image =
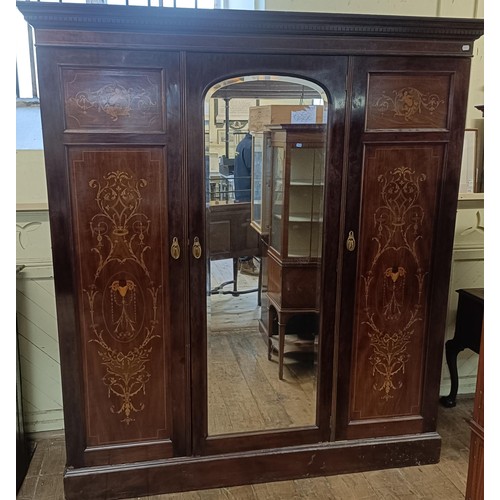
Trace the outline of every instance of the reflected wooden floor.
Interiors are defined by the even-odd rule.
[[[449,409],[440,408],[438,416],[438,431],[442,437],[442,446],[441,459],[438,464],[332,476],[240,486],[171,494],[139,497],[143,500],[287,500],[293,499],[324,500],[328,499],[349,500],[408,499],[463,500],[465,495],[469,450],[470,431],[468,421],[472,417],[473,397],[458,397],[456,407]],[[64,436],[62,432],[55,433],[42,433],[36,436],[37,446],[25,480],[16,500],[64,500],[62,475],[65,461]]]
[[[315,368],[312,362],[288,362],[285,380],[279,381],[277,363],[267,359],[267,348],[260,333],[254,329],[242,329],[213,332],[210,337],[208,358],[209,419],[209,435],[224,433],[276,429],[311,425],[315,424]]]
[[[279,381],[278,368],[275,355],[272,361],[268,360],[267,345],[259,331],[258,320],[260,316],[260,310],[255,292],[238,296],[226,295],[213,295],[209,297],[208,322],[210,327],[208,342],[208,369],[209,435],[309,426],[315,424],[316,368],[313,357],[287,358],[285,364],[285,380]],[[212,261],[211,289],[232,279],[232,260]],[[256,289],[258,277],[238,274],[238,290]]]

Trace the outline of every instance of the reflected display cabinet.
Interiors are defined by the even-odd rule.
[[[251,196],[251,225],[260,235],[266,237],[269,233],[270,224],[269,215],[269,209],[271,188],[270,185],[270,173],[269,169],[265,168],[269,154],[270,144],[270,137],[268,132],[252,132],[252,173]]]
[[[272,186],[271,207],[271,229],[270,246],[281,261],[289,259],[316,260],[321,256],[321,229],[323,209],[322,203],[323,199],[325,160],[325,127],[321,125],[284,125],[278,128],[271,126],[271,149],[270,160],[265,167],[271,171]]]
[[[264,168],[270,172],[271,184],[271,200],[269,210],[271,223],[268,255],[267,296],[269,300],[268,325],[276,324],[277,328],[269,331],[269,358],[276,350],[279,360],[279,378],[283,380],[283,360],[285,344],[290,343],[292,348],[303,350],[313,350],[317,323],[316,316],[319,312],[319,272],[322,240],[326,129],[324,125],[289,125],[269,126],[270,151]],[[288,321],[294,317],[303,319],[305,334],[301,339],[295,334],[286,335]]]
[[[452,251],[473,42],[483,34],[483,20],[256,11],[202,10],[43,2],[16,2],[19,10],[34,28],[50,218],[62,382],[66,451],[64,487],[67,500],[114,499],[439,462],[441,440],[436,427]],[[303,279],[298,284],[315,290],[317,386],[312,424],[278,429],[211,435],[208,430],[207,361],[207,261],[209,242],[205,193],[204,98],[210,88],[223,80],[248,75],[276,75],[309,81],[327,96],[327,121],[322,131],[273,130],[276,153],[272,162],[272,226],[268,256],[283,270],[306,263],[315,267],[315,280]],[[316,155],[324,164],[323,178],[309,165]],[[324,158],[314,145],[316,133],[324,136]],[[317,202],[316,192],[321,190],[324,204]]]

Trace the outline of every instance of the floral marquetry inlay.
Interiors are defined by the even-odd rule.
[[[370,130],[425,129],[434,129],[443,130],[448,128],[448,112],[451,81],[448,74],[420,74],[416,75],[408,74],[376,73],[369,76],[366,129]]]
[[[102,183],[93,178],[88,185],[97,190],[95,201],[100,211],[92,217],[90,224],[91,230],[96,240],[97,245],[92,249],[99,257],[99,262],[95,274],[96,279],[109,262],[115,260],[121,263],[131,260],[137,263],[149,278],[149,272],[144,261],[144,253],[151,248],[144,241],[149,230],[150,220],[139,209],[141,201],[140,189],[145,187],[148,183],[143,179],[136,179],[126,172],[116,171],[104,175]]]
[[[89,90],[78,92],[75,97],[70,98],[68,102],[72,105],[81,110],[85,115],[89,109],[94,108],[98,111],[103,112],[110,116],[112,121],[116,121],[121,117],[129,117],[132,110],[141,111],[146,111],[150,108],[154,107],[157,103],[153,101],[151,97],[145,89],[141,88],[126,88],[117,83],[113,83],[104,86],[94,91]]]
[[[124,415],[122,421],[128,424],[134,420],[132,414],[144,410],[145,406],[143,403],[135,404],[134,397],[140,393],[146,393],[146,385],[152,376],[147,368],[152,349],[151,341],[159,335],[155,335],[158,288],[148,288],[151,295],[151,306],[154,313],[149,325],[145,329],[142,341],[139,346],[129,350],[122,350],[111,348],[104,336],[104,332],[100,329],[95,321],[94,301],[99,292],[93,284],[89,289],[84,291],[88,297],[91,320],[91,326],[96,336],[89,342],[96,342],[100,348],[98,352],[103,365],[107,368],[102,380],[108,389],[108,397],[117,396],[119,403],[119,407],[113,404],[110,408],[111,412]],[[133,329],[133,323],[123,307],[112,336],[118,335],[127,336],[130,332],[120,332],[117,328]]]
[[[397,117],[401,117],[408,122],[414,121],[416,115],[426,111],[432,114],[444,101],[438,94],[426,94],[415,88],[410,87],[406,87],[401,89],[393,91],[392,96],[383,94],[377,99],[373,105],[377,112],[383,114],[387,112],[392,114]]]
[[[103,70],[82,69],[65,69],[63,73],[65,96],[65,108],[67,127],[71,129],[108,128],[120,130],[141,130],[158,131],[163,129],[163,114],[161,72],[149,70],[139,70],[122,75],[118,70]]]
[[[141,190],[147,186],[146,179],[138,179],[128,172],[116,170],[89,181],[89,187],[96,191],[95,202],[98,211],[90,220],[91,233],[95,241],[92,251],[98,258],[92,285],[85,292],[88,299],[91,322],[94,337],[90,341],[99,344],[99,356],[107,371],[101,381],[108,387],[108,398],[116,397],[120,402],[119,407],[113,404],[110,409],[114,413],[123,414],[123,422],[128,424],[134,420],[133,414],[143,410],[145,405],[133,402],[136,395],[146,392],[146,385],[151,377],[147,367],[151,352],[151,342],[156,337],[158,289],[153,283],[145,259],[145,253],[151,248],[147,243],[151,221],[141,210]],[[134,275],[122,270],[112,275],[104,289],[99,289],[99,278],[107,266],[114,264],[122,265],[130,261],[142,272],[149,283],[147,290],[147,299],[143,297],[140,285],[134,279]],[[126,344],[142,335],[140,344],[132,348],[118,349],[107,342],[105,333],[115,340]],[[96,318],[96,297],[102,301],[102,325]],[[151,311],[150,321],[142,329],[142,314],[148,307]]]
[[[426,273],[422,268],[417,243],[422,237],[421,228],[425,213],[419,202],[421,194],[421,185],[426,179],[425,174],[419,174],[407,167],[401,166],[378,178],[382,203],[376,210],[373,216],[374,233],[372,240],[375,249],[374,256],[366,273],[362,275],[364,286],[364,319],[362,323],[368,328],[371,352],[369,359],[375,380],[373,387],[386,400],[392,398],[394,391],[400,390],[403,385],[398,376],[404,373],[410,355],[408,349],[413,337],[415,324],[422,321],[422,294]],[[412,304],[407,299],[410,274],[419,289]],[[381,302],[374,301],[373,296],[381,296]],[[385,262],[393,264],[389,267],[380,265]]]
[[[161,207],[156,202],[162,194],[161,150],[110,148],[87,151],[76,149],[69,151],[73,166],[74,204],[79,229],[77,238],[80,266],[81,297],[85,313],[83,322],[86,364],[90,376],[87,388],[88,404],[95,416],[91,418],[89,432],[94,444],[113,442],[120,430],[99,427],[104,414],[114,413],[124,432],[137,433],[135,421],[141,413],[141,425],[154,421],[160,428],[164,427],[164,415],[152,415],[145,410],[154,402],[165,399],[150,382],[154,374],[161,381],[164,376],[162,356],[163,334],[163,281],[161,259],[154,258],[162,253],[162,231],[158,221],[162,219]]]

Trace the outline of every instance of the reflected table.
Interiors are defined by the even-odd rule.
[[[208,208],[207,218],[209,222],[209,244],[210,260],[233,259],[233,280],[226,282],[211,290],[211,294],[229,294],[236,296],[245,293],[260,292],[261,270],[259,276],[259,284],[258,288],[247,290],[238,290],[238,261],[240,257],[253,256],[260,257],[260,250],[258,233],[250,226],[251,214],[250,202],[243,203],[211,204]],[[233,285],[232,290],[224,290],[224,286]],[[258,302],[260,306],[260,296]]]

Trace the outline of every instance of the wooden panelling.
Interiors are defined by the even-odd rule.
[[[420,73],[416,74],[400,73],[370,73],[369,80],[366,119],[366,130],[409,129],[447,129],[450,92],[450,75],[430,74]]]
[[[209,221],[209,243],[210,259],[216,259],[249,256],[256,256],[259,254],[258,241],[258,234],[250,225],[250,203],[236,203],[230,204],[210,205],[206,216]]]
[[[161,200],[165,197],[164,184],[163,148],[75,148],[69,148],[69,160],[72,177],[73,214],[77,237],[76,247],[78,256],[82,340],[87,408],[88,444],[96,446],[107,444],[167,438],[170,431],[170,418],[168,408],[169,384],[167,373],[168,338],[166,328],[169,312],[165,307],[166,282],[168,278],[164,259],[168,252],[164,243],[167,217]]]
[[[64,105],[66,129],[82,131],[92,129],[107,131],[129,131],[156,132],[165,130],[164,118],[164,106],[165,98],[162,86],[162,70],[128,70],[97,67],[92,68],[76,67],[78,68],[62,67],[62,81],[64,92]]]
[[[52,266],[52,259],[50,245],[50,232],[49,215],[47,210],[40,211],[31,210],[16,213],[16,263],[20,265],[31,266]]]
[[[47,277],[29,278],[30,272],[26,267],[17,280],[16,310],[20,357],[20,367],[22,379],[22,383],[24,418],[27,432],[36,432],[59,429],[63,428],[63,407],[61,389],[61,380],[53,279],[50,276],[49,269],[45,273]]]
[[[365,154],[363,188],[363,202],[359,244],[362,251],[359,256],[354,337],[354,351],[351,420],[418,415],[420,411],[423,373],[423,355],[426,327],[435,214],[439,182],[445,150],[443,145],[381,145],[367,146]]]

